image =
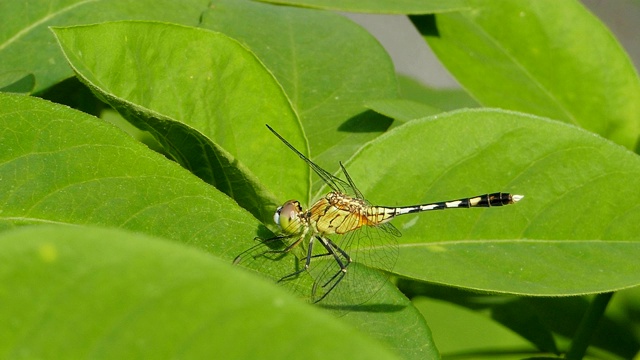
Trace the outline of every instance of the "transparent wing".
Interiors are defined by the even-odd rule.
[[[312,302],[319,302],[321,306],[339,309],[362,304],[372,298],[388,279],[388,274],[394,267],[398,256],[397,235],[400,235],[396,228],[392,228],[397,232],[385,231],[379,227],[365,226],[341,236],[335,235],[327,239],[337,248],[333,254],[324,247],[319,244],[314,245],[318,251],[323,251],[325,255],[314,258],[308,272],[314,280],[311,297]],[[343,272],[342,267],[335,255],[345,264],[347,260],[345,256],[351,257],[352,262],[346,266],[346,272]],[[374,269],[384,270],[384,275],[376,274]],[[377,251],[370,251],[375,247]]]
[[[354,185],[343,166],[340,164],[343,171],[349,180],[348,183],[334,176],[317,165],[305,156],[267,124],[267,128],[283,142],[288,147],[302,159],[333,191],[354,195],[360,197],[361,195],[360,191]]]
[[[283,252],[298,239],[294,237],[281,236],[277,236],[272,238],[266,239],[256,238],[256,244],[238,255],[235,259],[233,263],[254,271],[276,282],[281,282],[286,288],[294,293],[298,296],[311,301],[311,289],[313,285],[313,280],[307,272],[303,271],[304,261],[304,256],[306,247],[302,243],[298,246],[293,248],[287,252]],[[298,275],[290,278],[290,274],[300,271]],[[279,281],[282,279],[288,277],[286,281]]]

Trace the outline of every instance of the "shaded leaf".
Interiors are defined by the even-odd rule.
[[[10,71],[0,74],[0,91],[4,92],[21,93],[27,94],[32,92],[35,85],[35,78],[33,74],[18,70]]]
[[[418,298],[413,301],[431,325],[440,351],[444,357],[454,357],[460,354],[484,354],[484,358],[494,358],[507,359],[511,358],[506,354],[517,353],[512,358],[517,359],[523,359],[527,350],[532,357],[538,351],[515,333],[482,315],[445,302],[422,298]],[[504,349],[515,349],[510,351]]]

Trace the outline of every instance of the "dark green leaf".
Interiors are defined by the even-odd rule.
[[[4,92],[21,93],[27,94],[32,92],[35,85],[35,78],[33,74],[24,71],[16,70],[13,71],[9,70],[7,72],[0,74],[0,91]]]
[[[414,299],[416,306],[428,321],[431,327],[439,349],[444,358],[453,358],[459,354],[476,354],[480,353],[484,355],[474,357],[480,359],[490,359],[494,358],[505,359],[523,359],[526,355],[525,351],[531,354],[535,354],[537,350],[524,339],[500,324],[481,314],[445,302],[422,298]],[[518,354],[511,357],[506,355],[504,349],[518,349],[512,351]]]

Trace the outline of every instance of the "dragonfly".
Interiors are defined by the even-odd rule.
[[[521,200],[523,196],[500,192],[492,193],[454,200],[400,207],[374,206],[369,203],[358,189],[341,161],[339,165],[345,180],[340,179],[318,166],[299,151],[267,124],[268,129],[313,170],[329,188],[329,192],[314,203],[308,209],[304,209],[298,200],[289,200],[277,208],[273,217],[280,230],[280,235],[266,239],[256,238],[259,243],[237,256],[233,263],[259,262],[262,269],[274,269],[264,262],[280,260],[290,253],[297,251],[295,270],[283,276],[279,275],[274,276],[280,283],[298,280],[306,274],[310,275],[313,281],[310,294],[304,296],[314,303],[331,306],[350,306],[359,305],[369,300],[385,283],[396,262],[398,254],[397,238],[401,236],[400,231],[388,222],[398,216],[427,211],[481,207],[494,207],[513,204]],[[370,268],[381,269],[383,273],[372,274]]]

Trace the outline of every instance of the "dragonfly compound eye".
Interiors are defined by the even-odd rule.
[[[274,219],[279,226],[286,232],[297,232],[299,225],[299,215],[301,211],[300,203],[298,201],[290,200],[283,205],[277,209]]]

